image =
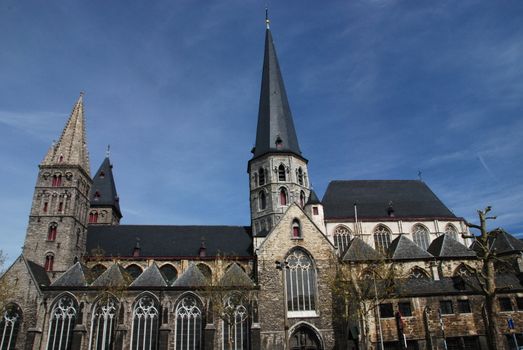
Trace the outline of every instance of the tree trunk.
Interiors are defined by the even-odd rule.
[[[497,320],[496,290],[495,277],[494,262],[491,258],[486,261],[486,273],[487,277],[486,286],[487,292],[485,298],[485,303],[487,323],[487,337],[490,350],[497,350],[498,346],[501,342],[499,335]]]

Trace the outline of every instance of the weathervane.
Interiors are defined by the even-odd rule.
[[[266,28],[269,29],[270,29],[270,22],[268,14],[268,7],[267,4],[265,9],[266,15],[265,20],[266,24]]]

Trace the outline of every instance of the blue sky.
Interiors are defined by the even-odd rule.
[[[4,217],[0,245],[11,261],[21,252],[38,166],[53,139],[57,139],[80,91],[85,91],[85,107],[92,173],[101,165],[107,144],[111,144],[111,155],[125,223],[170,224],[249,224],[247,163],[255,137],[263,51],[265,2],[248,0],[214,1],[31,1],[3,0],[0,4],[0,186],[0,209]],[[498,218],[495,224],[513,233],[523,233],[523,1],[317,1],[269,1],[272,30],[302,150],[309,163],[310,178],[321,198],[329,181],[337,179],[417,179],[418,169],[427,183],[455,214],[474,221],[475,210],[491,204]]]

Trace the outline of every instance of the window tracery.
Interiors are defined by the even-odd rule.
[[[335,228],[334,233],[334,244],[340,254],[346,250],[351,239],[351,232],[349,228],[345,226],[341,225],[340,225]]]
[[[425,250],[427,250],[428,247],[430,242],[429,232],[427,228],[422,225],[418,224],[416,224],[413,228],[413,241],[421,248]]]
[[[280,164],[278,168],[278,180],[281,181],[286,181],[286,170],[284,165],[282,164]]]
[[[74,327],[76,323],[77,313],[78,307],[75,300],[70,295],[63,295],[54,306],[50,316],[50,322],[47,345],[47,350],[65,350],[69,349],[71,345]]]
[[[428,273],[424,270],[422,268],[415,266],[417,267],[412,268],[410,272],[409,277],[415,279],[428,279],[429,277]]]
[[[455,240],[459,240],[458,239],[459,236],[458,231],[455,226],[451,224],[447,224],[445,228],[445,234],[449,234],[448,235]]]
[[[383,225],[378,225],[374,231],[374,241],[376,250],[384,254],[386,252],[390,245],[391,239],[391,233],[389,229],[385,226]]]
[[[96,305],[92,314],[89,349],[96,350],[108,350],[112,349],[114,338],[114,333],[116,321],[116,317],[118,313],[118,302],[113,298],[109,296],[103,296]]]
[[[249,321],[249,315],[247,307],[244,305],[243,300],[237,296],[230,296],[226,301],[224,309],[223,338],[223,350],[249,350],[249,332],[250,328]]]
[[[315,311],[316,285],[316,272],[311,258],[304,251],[297,249],[290,253],[286,260],[287,269],[285,270],[285,274],[287,286],[287,305],[288,311]]]
[[[177,306],[175,311],[176,319],[176,327],[175,331],[176,347],[177,350],[197,350],[201,349],[202,312],[196,299],[191,295],[187,295],[181,299]]]
[[[133,319],[131,339],[131,350],[155,350],[157,346],[157,339],[159,323],[159,307],[151,295],[144,295],[138,300],[133,309]]]
[[[22,316],[21,310],[17,305],[13,304],[9,304],[5,309],[0,322],[0,349],[5,350],[16,350],[16,342],[18,334]]]

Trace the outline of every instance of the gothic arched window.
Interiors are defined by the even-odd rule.
[[[300,206],[303,208],[305,205],[305,193],[302,191],[300,191]]]
[[[428,229],[422,225],[418,224],[416,224],[413,228],[412,233],[413,231],[413,241],[421,248],[425,250],[428,248],[430,238]]]
[[[178,273],[175,267],[169,264],[162,265],[159,269],[163,277],[168,285],[170,285],[177,279]]]
[[[301,167],[299,169],[298,167],[297,176],[298,184],[301,185],[305,184],[304,183],[303,178],[304,180],[303,171]]]
[[[288,197],[287,190],[285,188],[281,188],[280,190],[279,197],[280,205],[283,206],[287,205],[288,201]]]
[[[92,274],[93,272],[94,278],[95,278],[99,277],[102,273],[106,271],[107,269],[104,265],[100,264],[97,264],[91,268]]]
[[[117,323],[116,319],[118,314],[118,303],[112,296],[105,295],[97,303],[93,311],[91,321],[90,341],[89,349],[94,350],[108,350],[112,349],[114,341],[114,334],[115,326]]]
[[[258,172],[258,177],[259,185],[261,186],[265,184],[265,172],[263,168],[260,168]]]
[[[345,226],[341,225],[340,225],[335,228],[334,233],[334,244],[335,246],[338,250],[339,254],[343,253],[348,246],[349,243],[351,238],[351,232],[349,228]]]
[[[292,238],[302,238],[301,226],[299,221],[298,219],[294,219],[292,223]]]
[[[56,239],[57,235],[57,223],[54,222],[49,225],[48,232],[47,240],[49,241],[53,241]]]
[[[207,265],[202,263],[197,264],[197,266],[200,271],[210,282],[212,279],[212,272],[211,268]]]
[[[157,347],[157,343],[159,324],[159,306],[155,299],[150,295],[142,295],[135,304],[133,310],[133,320],[131,336],[131,350],[155,350]]]
[[[52,187],[60,187],[62,183],[62,175],[58,174],[57,175],[53,175],[52,180]]]
[[[391,233],[389,229],[385,226],[383,225],[378,225],[374,231],[374,237],[375,249],[381,252],[382,253],[386,253],[387,250],[390,245],[391,239]]]
[[[143,271],[141,267],[135,264],[128,265],[125,269],[129,274],[132,278],[134,280],[140,276]]]
[[[249,313],[247,308],[240,297],[236,295],[233,295],[227,298],[224,309],[223,336],[223,350],[249,350],[249,340],[250,336],[249,333],[250,328],[249,321]]]
[[[451,224],[447,224],[445,228],[445,234],[447,234],[452,238],[455,240],[458,240],[458,231],[455,226]]]
[[[295,249],[287,256],[285,274],[287,286],[286,290],[287,294],[286,298],[287,302],[287,307],[289,312],[300,311],[314,311],[316,302],[316,272],[311,258],[303,251],[299,249]]]
[[[175,350],[201,350],[201,345],[202,311],[200,306],[195,297],[191,295],[187,295],[180,300],[175,309],[176,324],[175,333]]]
[[[89,223],[97,223],[98,221],[98,213],[96,212],[91,212],[89,215]]]
[[[53,271],[54,260],[54,256],[52,253],[48,253],[45,257],[45,261],[44,266],[45,271],[49,271],[47,272]]]
[[[267,201],[265,191],[260,191],[259,194],[259,210],[263,210],[266,209],[266,203]]]
[[[0,322],[0,350],[16,350],[16,342],[21,321],[22,317],[22,312],[18,305],[14,304],[8,304],[5,309]]]
[[[73,330],[75,326],[78,310],[78,305],[71,295],[64,295],[58,299],[53,308],[50,315],[50,323],[47,344],[47,350],[65,350],[70,349],[73,336]]]
[[[278,168],[278,180],[281,181],[286,181],[286,170],[284,165],[282,164],[280,164]]]
[[[409,277],[415,279],[428,279],[429,277],[428,273],[423,269],[417,266],[416,266],[412,268],[409,274]]]

